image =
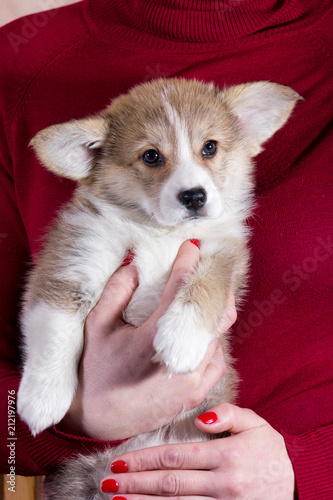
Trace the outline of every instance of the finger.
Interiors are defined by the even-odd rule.
[[[186,279],[189,274],[193,273],[197,266],[199,261],[199,255],[200,253],[198,247],[189,240],[185,240],[180,247],[178,252],[168,281],[162,296],[159,306],[148,321],[156,324],[166,311],[175,297],[179,289]]]
[[[152,496],[150,495],[145,495],[127,494],[126,492],[126,497],[117,494],[112,497],[112,500],[152,500]],[[179,496],[178,495],[177,500],[208,500],[209,497],[205,496]],[[158,496],[154,495],[154,500],[165,500],[165,496]]]
[[[115,458],[111,465],[111,471],[119,470],[117,465],[125,463],[127,471],[125,475],[129,472],[138,472],[156,470],[209,470],[214,469],[220,465],[220,458],[219,453],[212,452],[212,446],[216,447],[218,440],[211,440],[194,443],[171,444],[152,447],[125,453]]]
[[[266,421],[250,409],[241,408],[228,403],[223,403],[200,415],[195,422],[197,427],[207,433],[218,433],[227,431],[234,434],[237,434],[251,429],[260,427],[264,425],[269,425]]]
[[[206,353],[202,361],[198,367],[195,371],[198,372],[202,376],[210,364],[218,365],[221,361],[223,366],[225,365],[222,351],[222,347],[219,337],[211,342],[208,346]],[[222,375],[225,372],[223,371]]]
[[[232,291],[229,297],[226,309],[221,319],[220,325],[218,331],[219,329],[220,334],[222,334],[228,330],[235,322],[237,318],[237,312],[235,302],[235,297],[233,292]]]
[[[194,475],[193,470],[174,470],[166,471],[159,470],[155,471],[148,471],[137,473],[128,473],[120,475],[110,475],[105,477],[100,485],[102,493],[111,493],[116,491],[119,495],[130,493],[153,495],[179,496],[200,495],[213,496],[214,492],[214,473],[210,471],[204,471],[196,470]]]
[[[112,276],[105,287],[99,301],[93,310],[88,315],[87,321],[92,321],[98,327],[106,331],[108,331],[116,322],[121,320],[122,314],[125,308],[129,302],[138,283],[138,274],[136,268],[132,263],[126,266],[119,268]]]
[[[202,377],[201,388],[204,399],[209,392],[225,374],[227,369],[225,361],[221,344],[217,341],[209,345],[208,351],[205,357],[204,362],[208,354],[210,354],[210,347],[214,348],[213,356],[210,359],[204,370]],[[199,370],[203,363],[202,361]]]

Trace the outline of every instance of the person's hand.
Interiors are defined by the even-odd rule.
[[[294,499],[294,472],[282,436],[276,431],[262,418],[249,409],[243,409],[227,403],[223,403],[197,418],[195,422],[199,429],[212,434],[227,431],[232,434],[228,437],[201,442],[159,446],[126,453],[116,458],[112,467],[113,472],[128,471],[122,474],[118,473],[104,477],[100,489],[105,493],[112,492],[128,500],[139,500],[164,497],[197,500],[222,499],[290,500]],[[115,495],[112,500],[118,500]]]
[[[188,410],[201,403],[210,390],[223,375],[226,368],[220,346],[218,341],[212,342],[202,363],[193,373],[168,375],[166,368],[151,361],[155,353],[152,344],[157,328],[157,322],[170,305],[186,275],[194,270],[199,260],[199,249],[188,241],[182,244],[174,264],[172,272],[159,306],[150,318],[140,327],[136,328],[123,322],[121,318],[123,310],[129,301],[137,285],[137,271],[132,264],[120,268],[110,279],[96,307],[91,311],[86,320],[84,349],[79,370],[79,384],[75,397],[68,413],[58,427],[63,431],[103,440],[118,440],[154,430],[168,423],[184,409]],[[227,330],[236,319],[235,301],[232,295],[227,309],[222,319],[221,333]]]

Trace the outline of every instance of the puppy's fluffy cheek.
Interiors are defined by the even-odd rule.
[[[217,218],[222,214],[223,208],[223,202],[220,194],[217,189],[213,183],[211,183],[207,190],[207,203],[205,208],[206,210],[206,216],[209,218]]]
[[[160,193],[158,209],[155,212],[155,216],[159,223],[167,225],[171,225],[176,224],[180,222],[186,217],[187,211],[180,203],[175,189],[166,184]]]

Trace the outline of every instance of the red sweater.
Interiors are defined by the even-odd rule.
[[[268,80],[291,86],[306,99],[298,105],[287,125],[272,138],[257,159],[257,206],[255,215],[250,222],[254,232],[251,241],[253,260],[248,300],[234,329],[234,353],[242,380],[238,404],[256,411],[284,435],[295,472],[299,499],[333,499],[332,304],[330,300],[330,267],[333,249],[332,234],[329,230],[332,187],[332,131],[331,127],[333,15],[330,0],[249,0],[224,2],[204,0],[88,0],[77,4],[17,20],[1,30],[0,118],[2,131],[0,138],[0,250],[2,258],[0,269],[0,303],[1,471],[9,471],[10,450],[7,446],[11,426],[8,422],[8,390],[16,393],[19,382],[19,334],[17,315],[24,274],[30,256],[38,252],[42,235],[61,204],[71,196],[75,184],[48,173],[38,162],[28,144],[34,134],[46,126],[99,111],[114,97],[138,83],[156,77],[179,76],[213,81],[221,86],[256,80]],[[74,452],[103,448],[105,443],[66,435],[53,428],[32,439],[26,426],[16,416],[15,467],[16,474],[42,474]],[[272,473],[278,473],[278,464],[272,464]]]

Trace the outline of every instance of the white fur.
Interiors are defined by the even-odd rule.
[[[23,420],[28,423],[33,435],[37,434],[46,428],[62,419],[69,408],[77,385],[77,366],[81,354],[83,342],[83,318],[78,314],[69,314],[55,309],[44,303],[40,302],[32,308],[28,308],[23,316],[23,331],[26,340],[25,351],[25,364],[22,378],[18,393],[18,411]]]
[[[81,253],[81,258],[57,277],[77,281],[87,286],[87,293],[92,300],[92,306],[96,304],[109,278],[119,266],[129,248],[133,248],[139,275],[139,284],[125,312],[125,320],[139,327],[152,313],[158,304],[180,245],[186,238],[197,238],[203,241],[202,256],[217,250],[221,251],[228,237],[243,239],[242,225],[226,220],[207,220],[205,224],[184,228],[154,228],[126,219],[122,210],[117,207],[110,206],[90,197],[105,216],[99,217],[81,212],[74,214],[64,213],[64,221],[83,230],[76,243]],[[69,314],[53,308],[42,302],[34,306],[27,305],[23,320],[23,331],[26,342],[26,358],[18,398],[18,411],[34,434],[61,420],[69,408],[77,383],[76,367],[82,346],[83,318],[78,314]],[[167,365],[170,372],[194,371],[204,356],[213,333],[205,331],[200,324],[200,314],[192,305],[183,309],[176,300],[159,322],[154,345],[160,359]]]
[[[103,141],[106,128],[105,123],[98,119],[90,117],[79,122],[75,121],[69,122],[65,125],[66,129],[65,134],[62,125],[54,125],[41,132],[39,137],[45,135],[48,139],[44,141],[39,141],[40,147],[40,155],[43,160],[51,158],[52,170],[61,175],[65,175],[71,179],[78,180],[87,176],[91,167],[91,150],[100,147]],[[30,144],[35,145],[35,137]]]
[[[199,215],[210,218],[216,218],[220,216],[222,212],[222,202],[221,197],[209,173],[196,163],[191,147],[187,126],[185,122],[172,107],[168,100],[164,97],[163,101],[171,124],[175,127],[177,140],[175,147],[177,151],[178,161],[177,168],[173,174],[168,180],[162,190],[160,196],[158,209],[155,213],[156,218],[161,224],[168,225],[175,225],[182,221],[192,217],[189,212],[180,202],[178,196],[181,191],[199,187],[204,189],[207,194],[207,201],[204,207],[200,210]]]
[[[171,373],[184,373],[195,370],[202,360],[206,353],[207,348],[212,338],[212,333],[205,330],[199,310],[192,303],[182,304],[176,299],[171,305],[165,314],[158,322],[158,329],[153,344],[156,351],[156,358],[163,361]]]
[[[176,82],[165,83],[162,99],[170,123],[175,133],[173,172],[157,196],[151,197],[141,188],[126,185],[123,177],[118,177],[112,185],[124,206],[113,204],[91,193],[88,185],[81,184],[76,193],[78,200],[83,199],[95,205],[98,213],[77,206],[61,211],[62,227],[71,243],[69,254],[64,255],[54,279],[78,283],[81,292],[89,305],[89,310],[68,313],[45,303],[28,291],[22,321],[25,340],[25,360],[22,379],[18,395],[18,411],[34,434],[61,420],[69,408],[77,383],[77,366],[82,349],[84,320],[89,311],[98,301],[109,278],[119,266],[129,249],[134,250],[139,276],[139,284],[125,312],[126,319],[135,325],[141,325],[156,308],[181,243],[187,238],[198,238],[201,243],[201,259],[218,254],[220,258],[233,256],[236,247],[241,247],[248,236],[244,221],[249,214],[252,193],[251,158],[261,150],[261,144],[287,120],[287,111],[299,97],[296,93],[273,84],[259,83],[238,86],[220,92],[220,97],[236,120],[242,146],[229,153],[223,161],[223,171],[226,179],[223,187],[215,185],[210,172],[197,163],[190,142],[189,125],[171,105],[168,96]],[[104,115],[89,118],[50,127],[39,133],[32,141],[40,157],[50,170],[73,179],[81,180],[88,176],[94,164],[91,150],[102,147],[110,127]],[[164,362],[171,372],[185,372],[195,370],[205,355],[209,343],[216,334],[205,329],[199,306],[193,303],[183,304],[178,295],[159,322],[154,344],[158,358]],[[179,200],[180,191],[201,187],[207,192],[207,201],[197,214],[199,220],[193,220],[190,212]],[[128,193],[140,208],[137,214],[125,207]],[[32,281],[38,273],[38,266],[32,276]],[[246,264],[239,268],[245,272]]]

